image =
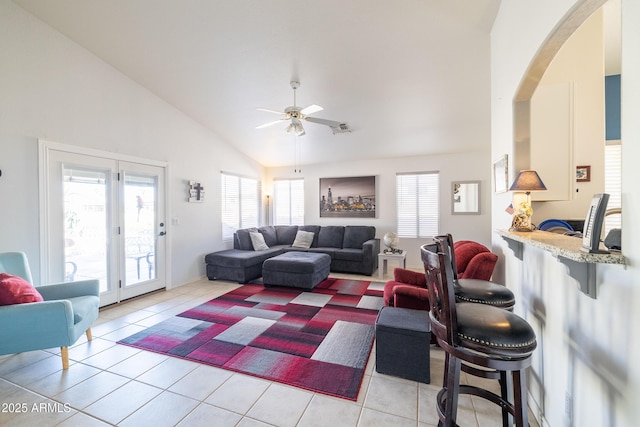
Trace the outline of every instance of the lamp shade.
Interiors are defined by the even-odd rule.
[[[543,191],[548,190],[544,184],[539,176],[535,170],[521,170],[509,189],[509,191],[525,192],[538,191]]]

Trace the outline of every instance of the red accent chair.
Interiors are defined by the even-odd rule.
[[[423,310],[429,310],[428,291],[426,285],[426,278],[424,273],[417,272],[400,268],[394,268],[394,280],[388,281],[385,285],[383,294],[385,306],[392,306],[404,308]]]
[[[429,302],[425,274],[421,272],[417,272],[400,268],[394,268],[394,279],[386,283],[384,289],[384,305],[413,309],[429,310]],[[457,279],[474,279],[488,281],[491,277],[498,257],[482,244],[467,240],[454,242],[455,264],[457,272]]]
[[[457,271],[457,279],[465,279],[490,280],[494,269],[498,259],[498,256],[494,254],[487,248],[483,245],[473,241],[465,240],[454,242],[455,263]]]

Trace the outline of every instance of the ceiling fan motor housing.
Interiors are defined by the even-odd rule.
[[[293,117],[297,118],[301,118],[303,117],[301,113],[300,114],[301,108],[297,106],[289,106],[291,107],[287,107],[284,111],[285,115],[287,115],[287,118],[293,118]]]

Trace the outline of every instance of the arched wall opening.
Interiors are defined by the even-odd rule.
[[[541,45],[522,78],[513,100],[513,168],[514,176],[520,169],[538,169],[549,191],[531,195],[534,202],[534,224],[549,218],[574,219],[583,219],[592,195],[604,191],[605,95],[605,74],[606,29],[609,25],[604,18],[604,4],[618,2],[603,0],[583,0],[568,11]],[[589,165],[592,172],[590,183],[576,182],[575,168],[580,165]],[[514,195],[514,207],[519,201],[518,194]]]

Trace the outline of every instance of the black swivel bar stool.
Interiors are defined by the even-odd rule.
[[[456,426],[458,394],[471,394],[488,400],[502,407],[503,427],[510,426],[510,414],[518,427],[528,427],[526,370],[531,364],[531,356],[537,344],[534,331],[525,320],[509,311],[489,305],[463,302],[456,303],[451,260],[447,252],[435,252],[433,245],[422,245],[421,254],[424,265],[429,295],[431,329],[440,347],[446,352],[444,384],[437,396],[436,406],[440,421],[439,426],[449,427]],[[477,386],[460,384],[460,371],[471,375],[499,380],[501,396]],[[513,400],[509,401],[511,385]]]
[[[456,299],[459,302],[467,302],[485,304],[501,308],[512,311],[515,304],[515,297],[512,291],[505,286],[490,281],[474,279],[460,279],[458,278],[453,239],[451,234],[436,236],[439,251],[446,253],[451,261]]]

